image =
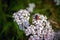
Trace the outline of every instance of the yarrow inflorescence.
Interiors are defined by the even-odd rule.
[[[47,19],[47,17],[41,14],[37,13],[36,12],[34,16],[33,14],[32,23],[30,26],[29,22],[30,16],[30,12],[33,12],[33,7],[34,9],[35,5],[34,3],[30,3],[28,9],[27,7],[27,11],[26,9],[22,9],[17,12],[13,14],[14,22],[15,20],[18,25],[21,31],[22,29],[25,33],[27,37],[28,36],[30,35],[29,39],[27,40],[44,40],[42,39],[47,40],[53,40],[54,36],[54,30],[53,30],[51,25],[50,24],[50,23]],[[32,35],[31,36],[31,34],[32,34]]]

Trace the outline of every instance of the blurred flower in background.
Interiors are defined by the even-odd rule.
[[[30,3],[29,5],[30,6],[26,8],[29,12],[33,12],[34,7],[35,9],[35,4],[34,3]]]
[[[55,0],[53,1],[57,4],[55,5],[60,5],[60,0]]]

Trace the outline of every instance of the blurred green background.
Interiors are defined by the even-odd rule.
[[[14,23],[12,16],[14,12],[16,12],[21,9],[24,9],[29,6],[27,5],[30,3],[35,3],[36,5],[35,9],[34,10],[30,17],[30,20],[29,19],[30,24],[32,24],[32,20],[31,19],[32,19],[32,15],[34,15],[34,13],[39,12],[39,13],[47,16],[49,21],[51,22],[52,27],[54,30],[55,31],[59,31],[60,29],[60,5],[57,6],[57,4],[56,6],[53,0],[0,0],[0,40],[27,40],[28,38],[21,29],[20,31],[17,24],[16,23],[15,21]]]

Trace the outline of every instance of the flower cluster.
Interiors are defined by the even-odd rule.
[[[22,25],[26,27],[29,25],[29,21],[28,23],[30,16],[29,18],[30,14],[27,10],[19,10],[18,12],[13,14],[14,19],[17,23],[19,25],[20,29],[24,29],[22,27]]]
[[[60,5],[60,0],[55,0],[53,1],[57,4],[55,5]]]
[[[34,3],[31,3],[29,4],[29,7],[26,8],[26,9],[22,9],[17,12],[13,14],[13,17],[15,22],[16,21],[19,26],[19,27],[22,30],[26,29],[24,27],[28,27],[29,25],[30,12],[33,12],[33,9],[35,7],[35,4]],[[22,27],[23,26],[23,27]]]
[[[26,36],[30,36],[29,39],[30,40],[44,40],[42,39],[47,40],[53,40],[54,34],[54,32],[51,26],[49,20],[48,22],[47,17],[38,13],[37,12],[34,16],[33,14],[32,24],[33,23],[32,25],[29,24],[30,12],[33,12],[33,8],[35,7],[35,4],[31,3],[33,4],[29,4],[29,8],[28,6],[27,11],[26,9],[22,9],[17,12],[13,14],[14,22],[15,20],[18,25],[21,31],[22,30],[25,32]]]
[[[25,30],[26,36],[30,35],[30,39],[29,37],[29,40],[44,40],[42,39],[49,40],[53,40],[54,34],[54,32],[51,26],[49,21],[47,21],[47,17],[39,14],[35,14],[33,17],[33,23],[32,21],[33,25],[31,25]],[[37,15],[39,18],[37,21],[35,17]],[[33,34],[31,35],[29,34]]]

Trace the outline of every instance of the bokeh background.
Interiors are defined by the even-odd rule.
[[[12,17],[14,12],[16,12],[21,9],[24,9],[29,6],[27,5],[30,3],[35,3],[36,5],[36,6],[33,12],[30,17],[30,21],[29,21],[31,25],[32,23],[32,15],[34,15],[34,13],[39,12],[39,13],[47,16],[49,21],[51,22],[52,27],[54,30],[56,32],[60,30],[60,5],[55,5],[57,4],[53,1],[55,0],[0,0],[0,40],[27,40],[28,38],[23,31],[19,29],[18,24],[17,26],[16,22],[13,21],[13,17]]]

